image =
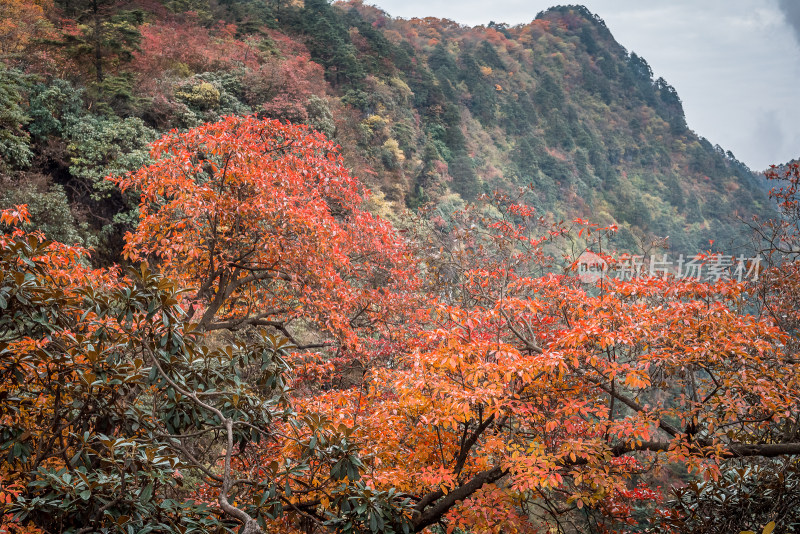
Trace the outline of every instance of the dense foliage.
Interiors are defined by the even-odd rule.
[[[500,194],[444,218],[407,220],[404,240],[391,225],[361,210],[360,188],[344,168],[332,145],[306,128],[252,118],[233,118],[167,136],[152,145],[151,164],[114,182],[140,190],[139,229],[126,237],[128,256],[141,266],[122,275],[119,268],[92,270],[84,250],[46,240],[40,232],[23,230],[29,218],[25,206],[3,211],[0,347],[2,382],[2,485],[5,529],[33,532],[221,531],[241,524],[241,532],[420,532],[440,524],[449,531],[534,532],[553,527],[563,532],[629,531],[655,525],[664,530],[720,532],[778,521],[782,528],[795,529],[796,459],[800,451],[796,324],[788,310],[798,310],[795,254],[797,165],[786,170],[787,185],[774,193],[786,218],[760,225],[770,263],[759,281],[707,281],[659,276],[583,283],[546,253],[549,245],[572,235],[574,229],[550,223],[518,199]],[[598,247],[614,229],[574,222]],[[668,501],[668,486],[678,482],[676,468],[691,482]]]
[[[470,28],[439,19],[396,20],[359,2],[331,5],[324,0],[300,3],[276,0],[250,2],[80,1],[33,2],[4,0],[0,97],[8,111],[0,121],[0,148],[7,189],[24,191],[35,180],[41,193],[59,185],[67,195],[69,209],[62,231],[96,244],[101,257],[109,263],[118,260],[125,232],[133,229],[135,201],[101,179],[110,173],[121,175],[145,163],[146,143],[172,128],[191,128],[230,114],[248,114],[308,124],[340,143],[346,165],[375,191],[373,211],[396,212],[433,203],[445,214],[486,192],[533,185],[536,194],[529,201],[543,214],[566,220],[577,217],[619,227],[612,244],[630,251],[668,235],[673,251],[695,254],[711,240],[727,249],[740,235],[740,220],[772,210],[755,176],[729,153],[693,133],[686,125],[679,96],[664,79],[653,80],[647,61],[617,44],[600,18],[577,6],[558,7],[539,14],[530,24],[511,27],[499,24]],[[0,200],[6,208],[18,200],[10,197]],[[35,225],[45,223],[32,211]]]
[[[771,168],[772,206],[747,167],[687,129],[676,90],[653,75],[645,60],[616,44],[602,20],[578,6],[551,8],[526,25],[467,28],[443,19],[397,20],[359,3],[230,1],[3,0],[0,24],[0,158],[0,532],[138,532],[497,532],[797,532],[800,442],[800,276],[798,250],[800,165]],[[695,279],[641,267],[635,276],[582,278],[580,254],[588,249],[614,273],[651,242],[668,235],[674,251],[691,253],[745,234],[726,218],[762,215],[750,223],[752,257],[738,265],[750,275]],[[694,260],[707,266],[721,257],[708,249]]]

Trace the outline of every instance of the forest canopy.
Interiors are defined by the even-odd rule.
[[[362,194],[328,141],[304,128],[251,117],[229,118],[154,142],[148,165],[116,182],[141,191],[138,231],[127,236],[126,253],[135,266],[92,269],[87,250],[47,240],[41,232],[24,230],[30,216],[24,206],[3,212],[0,354],[2,358],[4,528],[19,531],[211,531],[241,526],[242,532],[278,531],[411,532],[438,526],[469,531],[619,530],[656,524],[665,530],[724,529],[701,517],[733,476],[775,493],[768,503],[723,508],[718,521],[753,527],[767,518],[796,522],[794,474],[798,452],[797,285],[796,255],[796,219],[761,226],[769,264],[756,281],[682,279],[672,276],[581,282],[569,265],[560,274],[547,246],[577,231],[604,239],[609,230],[577,220],[574,228],[548,223],[518,199],[499,194],[455,213],[449,226],[437,219],[408,221],[404,237],[390,224],[361,211]],[[796,215],[796,187],[800,174],[796,165],[787,170],[790,185],[774,193],[786,215]],[[662,486],[682,478],[690,483],[671,491]]]
[[[769,169],[770,192],[744,164],[688,129],[677,92],[663,79],[655,80],[645,59],[617,44],[601,19],[578,5],[542,11],[529,25],[466,27],[445,19],[397,19],[359,2],[55,0],[0,0],[0,376],[0,531],[9,533],[166,532],[402,533],[617,532],[795,532],[800,524],[800,307],[798,163]],[[668,254],[679,255],[705,278],[666,267]]]

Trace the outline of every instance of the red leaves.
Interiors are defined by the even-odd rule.
[[[156,259],[164,272],[186,286],[198,288],[189,300],[204,309],[200,323],[203,328],[234,328],[249,324],[284,327],[290,322],[302,318],[349,346],[359,345],[354,326],[384,321],[404,305],[392,292],[407,285],[414,278],[403,241],[395,235],[390,225],[359,208],[366,191],[345,169],[334,145],[320,134],[299,126],[248,117],[229,117],[218,123],[205,125],[181,134],[170,134],[152,145],[153,164],[116,181],[123,189],[134,188],[141,191],[140,224],[136,232],[128,236],[125,252],[131,259]]]
[[[283,60],[268,58],[257,69],[248,71],[243,81],[248,102],[255,106],[261,106],[261,114],[267,117],[305,123],[308,119],[306,105],[309,97],[314,90],[324,86],[324,73],[321,66],[311,61],[309,54],[305,53]]]
[[[140,74],[141,82],[149,85],[153,83],[164,73],[173,70],[187,69],[192,72],[198,73],[245,67],[250,68],[257,67],[260,54],[254,42],[235,40],[235,26],[220,23],[211,31],[188,14],[184,14],[183,20],[159,21],[143,25],[139,28],[141,39],[138,49],[134,54],[134,71]]]
[[[394,488],[412,495],[429,495],[431,507],[489,472],[502,473],[503,484],[478,486],[465,496],[472,507],[451,503],[440,510],[453,527],[482,531],[529,529],[520,510],[540,496],[562,509],[592,509],[623,523],[630,519],[630,501],[656,502],[661,494],[650,486],[631,489],[628,480],[651,464],[625,455],[634,452],[685,464],[692,470],[716,474],[715,460],[728,454],[730,426],[744,424],[753,435],[789,414],[800,403],[798,374],[785,358],[786,335],[777,322],[741,313],[747,287],[737,282],[701,283],[664,277],[606,281],[601,289],[579,284],[574,276],[543,272],[550,263],[542,248],[567,231],[560,225],[548,225],[529,208],[497,195],[506,205],[494,220],[469,208],[451,219],[453,233],[443,235],[443,224],[416,231],[428,292],[423,294],[408,247],[389,224],[360,209],[366,192],[345,169],[332,143],[304,127],[249,118],[228,118],[181,134],[173,133],[153,145],[154,164],[118,181],[121,186],[142,191],[141,226],[128,239],[126,252],[132,259],[152,259],[184,286],[196,288],[189,297],[206,329],[262,325],[289,332],[299,323],[314,348],[336,347],[336,354],[292,354],[297,371],[296,407],[307,414],[324,413],[337,423],[353,424],[352,438],[365,453],[364,481],[379,489]],[[615,231],[578,220],[581,236]],[[272,454],[282,454],[294,445],[276,442]]]

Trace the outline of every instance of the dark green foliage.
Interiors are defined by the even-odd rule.
[[[556,82],[550,74],[544,73],[534,95],[534,101],[543,114],[549,114],[553,109],[557,110],[563,107],[565,102],[565,98],[563,90]]]
[[[600,47],[595,39],[591,30],[588,26],[584,26],[581,30],[579,34],[581,41],[585,47],[588,54],[594,56],[600,51]]]
[[[146,12],[139,10],[123,10],[124,4],[118,0],[59,0],[67,16],[73,17],[78,24],[78,33],[64,33],[61,45],[68,55],[94,75],[96,83],[100,86],[109,71],[115,72],[119,65],[130,61],[141,37],[137,27],[144,22]],[[102,88],[98,88],[102,95]]]
[[[675,89],[661,77],[655,81],[655,86],[659,99],[659,104],[656,108],[661,116],[671,124],[671,133],[676,134],[683,133],[686,129],[686,125],[682,102]]]
[[[584,64],[582,68],[582,79],[584,88],[591,94],[598,96],[604,103],[610,103],[612,99],[611,85],[607,77],[603,72],[599,72],[593,67],[588,64]]]
[[[622,220],[629,223],[633,226],[648,231],[652,221],[652,215],[647,205],[639,198],[626,198],[621,200],[618,206],[619,215]]]
[[[554,112],[549,115],[545,129],[545,140],[549,146],[558,147],[567,150],[571,150],[574,146],[574,141],[569,127],[563,116],[560,113]]]
[[[567,184],[572,180],[573,176],[572,170],[569,164],[556,158],[545,152],[539,154],[539,167],[544,174],[552,179],[557,183],[563,185]]]
[[[253,0],[218,0],[217,5],[222,6],[224,10],[216,10],[225,16],[225,20],[236,24],[239,35],[259,34],[264,27],[273,28],[279,27],[276,20],[279,10],[277,2]],[[208,7],[208,0],[195,0],[200,6]],[[190,11],[190,9],[179,9],[178,12]]]
[[[472,159],[465,153],[461,152],[454,155],[453,159],[449,166],[449,171],[453,179],[452,187],[457,192],[466,200],[474,200],[477,196],[483,192],[482,185],[475,171]]]
[[[495,49],[488,41],[483,41],[477,48],[475,55],[476,58],[480,63],[493,69],[502,71],[506,70],[506,65],[505,65]]]
[[[537,156],[537,149],[541,150],[541,142],[537,137],[530,136],[521,138],[518,142],[512,153],[512,160],[516,165],[519,176],[534,176],[539,166],[539,160]]]
[[[647,82],[651,81],[653,72],[651,68],[645,59],[632,52],[628,59],[628,67],[634,78],[638,82]]]
[[[325,0],[307,0],[301,10],[287,10],[281,18],[289,27],[307,36],[308,47],[313,60],[321,64],[325,69],[326,79],[335,85],[349,84],[358,87],[365,76],[365,69],[358,57],[358,52],[350,39],[345,14],[334,8]]]
[[[28,112],[31,120],[28,129],[35,140],[43,140],[49,136],[64,137],[70,125],[77,121],[82,113],[83,101],[83,91],[74,87],[71,83],[66,80],[55,78],[46,83],[38,83],[32,87],[30,95],[30,106]]]
[[[0,63],[0,172],[12,168],[23,168],[29,165],[33,156],[29,144],[29,134],[23,128],[30,120],[23,107],[24,95],[27,89],[27,85],[24,75],[16,70],[10,70]]]
[[[692,193],[689,196],[686,202],[686,206],[685,210],[687,222],[694,223],[701,222],[703,221],[703,217],[699,202],[697,196]]]
[[[347,492],[340,492],[333,504],[338,514],[329,513],[330,518],[325,524],[335,532],[345,534],[377,533],[396,534],[411,534],[412,526],[399,510],[411,507],[411,500],[406,496],[392,489],[385,491],[377,491],[360,482],[356,482]]]
[[[7,364],[0,367],[5,392],[14,391],[13,398],[5,397],[0,437],[5,472],[18,472],[25,490],[7,511],[48,531],[73,532],[88,525],[93,531],[122,532],[178,532],[174,525],[183,524],[189,532],[203,532],[220,524],[208,506],[181,499],[172,499],[180,483],[174,471],[188,468],[171,446],[171,441],[159,435],[166,421],[151,418],[142,401],[170,403],[162,378],[152,365],[153,359],[160,359],[164,371],[188,386],[237,390],[235,376],[228,379],[214,373],[207,374],[192,363],[195,337],[184,330],[173,287],[146,272],[132,273],[131,286],[114,289],[86,287],[80,296],[49,277],[47,264],[41,260],[50,243],[22,237],[4,245],[0,254],[0,309],[0,353]],[[56,410],[49,413],[52,420],[22,420],[20,407],[47,396],[56,399]],[[16,356],[8,343],[26,336],[52,341],[35,351]],[[52,374],[31,382],[23,370],[45,364]],[[205,413],[186,425],[196,429],[214,422]],[[48,459],[65,456],[70,469],[49,467]],[[230,365],[226,354],[211,354],[210,365]],[[50,440],[45,428],[63,430],[63,441]],[[132,336],[142,321],[153,327]],[[84,320],[89,309],[97,316],[93,323]],[[139,396],[144,389],[150,391],[146,397]],[[63,336],[66,330],[76,337]]]
[[[89,98],[94,101],[94,107],[96,111],[101,113],[126,117],[134,114],[144,103],[134,95],[134,77],[128,73],[118,75],[107,75],[98,83],[93,86],[88,93]]]
[[[68,129],[69,147],[71,155],[70,173],[75,178],[83,181],[92,189],[91,200],[97,200],[108,197],[115,189],[110,182],[105,181],[105,177],[111,174],[120,175],[137,169],[149,160],[149,150],[147,144],[156,139],[156,133],[137,118],[122,119],[86,115],[77,121]]]
[[[156,139],[155,131],[146,126],[141,119],[135,118],[100,117],[86,114],[67,129],[69,165],[68,181],[64,184],[71,193],[71,201],[87,207],[89,215],[88,221],[97,234],[100,254],[96,258],[105,261],[112,261],[121,252],[123,235],[137,223],[138,198],[130,195],[124,195],[110,182],[105,179],[108,175],[120,175],[137,169],[149,160],[148,143]]]
[[[27,205],[31,219],[31,224],[30,228],[42,231],[48,239],[71,245],[92,246],[96,244],[90,233],[86,224],[79,225],[71,211],[68,199],[63,187],[58,184],[49,184],[45,176],[20,173],[13,179],[0,179],[0,210],[23,204]]]
[[[470,93],[470,98],[467,105],[471,112],[485,124],[493,124],[496,118],[498,103],[497,92],[493,83],[482,74],[481,67],[487,65],[481,65],[471,51],[463,51],[459,58],[461,66],[461,78],[466,84]]]
[[[352,28],[358,29],[358,35],[367,43],[365,49],[359,51],[359,59],[364,66],[365,72],[375,74],[389,75],[393,73],[395,67],[399,67],[398,63],[403,64],[409,61],[407,53],[393,44],[384,36],[382,32],[363,19],[355,8],[350,8],[344,15],[344,24],[348,26],[348,31]]]
[[[447,49],[444,44],[440,42],[433,49],[428,58],[428,65],[432,72],[435,73],[440,80],[448,80],[453,83],[458,79],[459,73],[459,68],[454,58]]]
[[[516,98],[505,99],[501,105],[500,112],[501,119],[504,126],[511,134],[518,136],[526,134],[529,130],[537,125],[539,121],[536,111],[529,94],[525,91],[521,91]]]
[[[452,104],[447,106],[442,117],[442,125],[444,129],[442,140],[452,152],[459,152],[464,150],[466,145],[466,140],[461,129],[461,114],[458,107]]]
[[[414,135],[415,134],[413,126],[405,122],[397,122],[392,127],[393,137],[398,141],[400,149],[403,150],[406,156],[410,156],[417,152]]]
[[[211,7],[208,0],[161,0],[164,6],[172,12],[177,14],[181,14],[189,12],[193,13],[197,17],[199,21],[205,24],[213,22],[213,17]]]
[[[775,532],[786,533],[800,532],[800,465],[796,458],[766,460],[757,463],[732,461],[725,467],[719,480],[692,481],[685,487],[674,490],[675,498],[667,504],[685,517],[667,523],[681,533],[704,534],[724,534],[749,530],[760,534],[764,526],[771,522],[775,523]]]
[[[363,91],[359,89],[349,89],[341,98],[342,103],[349,105],[359,110],[366,112],[370,109],[369,96]]]

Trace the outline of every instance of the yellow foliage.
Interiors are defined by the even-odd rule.
[[[405,99],[409,98],[414,95],[409,86],[401,79],[397,77],[393,77],[389,80],[389,84]]]
[[[390,138],[385,141],[383,145],[383,148],[391,152],[399,162],[405,161],[405,157],[403,151],[399,147],[399,143],[394,139]]]
[[[366,118],[362,123],[363,125],[367,127],[372,131],[374,131],[381,128],[387,124],[387,120],[377,114],[373,114]]]
[[[47,37],[52,27],[44,15],[53,8],[52,0],[0,0],[0,53],[5,54],[19,53],[24,51],[28,45],[39,39]]]
[[[189,102],[191,104],[206,109],[214,108],[218,106],[220,102],[220,91],[210,83],[206,82],[202,82],[194,86],[188,91],[177,91],[176,96]]]
[[[385,195],[382,191],[378,190],[374,191],[371,191],[369,196],[365,200],[362,207],[366,211],[385,220],[393,221],[396,220],[395,210],[393,202],[386,200]]]

